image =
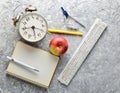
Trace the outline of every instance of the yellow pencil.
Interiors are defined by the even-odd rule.
[[[56,29],[48,29],[48,32],[55,33],[66,34],[73,35],[77,35],[82,36],[84,34],[82,32],[72,31],[68,31]]]

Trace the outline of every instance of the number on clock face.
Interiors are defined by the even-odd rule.
[[[35,13],[30,13],[32,14],[28,14],[21,19],[19,25],[19,32],[22,37],[23,38],[28,41],[31,42],[36,42],[42,39],[46,35],[47,31],[47,23],[43,17]]]

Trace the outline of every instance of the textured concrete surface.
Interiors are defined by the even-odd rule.
[[[0,0],[0,93],[120,93],[120,55],[119,57],[120,51],[120,1],[118,0],[4,0]],[[38,13],[39,13],[43,16],[44,16],[48,23],[50,29],[51,28],[66,29],[64,18],[60,9],[61,5],[62,6],[75,18],[79,21],[86,26],[86,30],[79,26],[79,29],[83,32],[85,37],[87,32],[93,23],[95,19],[96,18],[100,18],[109,25],[108,26],[108,27],[99,40],[96,44],[94,48],[87,58],[82,66],[68,87],[65,86],[61,84],[57,81],[57,78],[65,66],[75,50],[80,43],[83,38],[83,37],[76,36],[62,35],[68,40],[69,44],[69,48],[67,52],[62,56],[59,64],[55,73],[49,89],[46,90],[23,81],[15,78],[11,76],[6,76],[6,72],[5,71],[7,67],[8,63],[8,61],[6,58],[7,55],[12,55],[16,42],[22,38],[19,36],[17,28],[15,28],[12,24],[12,17],[18,13],[23,8],[19,7],[18,8],[18,9],[14,11],[15,8],[20,5],[30,5],[28,4],[32,4],[38,7]],[[58,34],[52,34],[48,33],[46,37],[40,42],[34,45],[47,51],[48,51],[48,46],[51,38],[57,35]]]

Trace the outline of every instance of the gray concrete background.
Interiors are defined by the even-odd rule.
[[[120,93],[120,55],[119,57],[120,51],[120,1],[118,0],[4,0],[0,0],[0,93]],[[18,11],[22,10],[21,6],[14,12],[13,10],[19,5],[30,5],[28,4],[32,4],[38,7],[38,13],[40,13],[47,21],[50,29],[51,28],[66,29],[66,27],[64,23],[64,18],[60,9],[61,5],[62,6],[75,18],[79,21],[86,26],[86,29],[79,27],[80,31],[84,33],[83,37],[66,35],[61,35],[63,36],[68,40],[69,44],[69,48],[67,52],[63,55],[61,57],[59,64],[57,68],[50,86],[47,90],[28,83],[21,80],[13,77],[11,76],[6,76],[6,71],[5,71],[8,65],[8,61],[6,58],[7,55],[12,55],[16,42],[21,39],[18,33],[18,29],[14,27],[12,23],[12,17],[18,13]],[[88,31],[91,26],[96,18],[100,18],[101,19],[108,24],[108,27],[99,40],[96,44],[94,48],[87,58],[82,66],[68,87],[65,86],[61,84],[57,81],[57,78],[63,69],[81,41]],[[34,45],[36,46],[43,49],[47,51],[49,51],[49,47],[48,46],[50,41],[52,37],[56,36],[58,34],[52,34],[48,33],[45,39],[38,43]]]

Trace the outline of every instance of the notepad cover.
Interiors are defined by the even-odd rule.
[[[34,67],[40,71],[38,72],[28,69],[26,69],[26,68],[15,63],[11,61],[8,66],[6,72],[11,75],[26,81],[37,85],[45,88],[48,88],[52,79],[53,76],[56,68],[59,61],[59,57],[53,55],[48,52],[43,50],[39,48],[35,48],[24,43],[20,41],[17,42],[17,43],[14,51],[12,57],[25,63],[29,65]]]

